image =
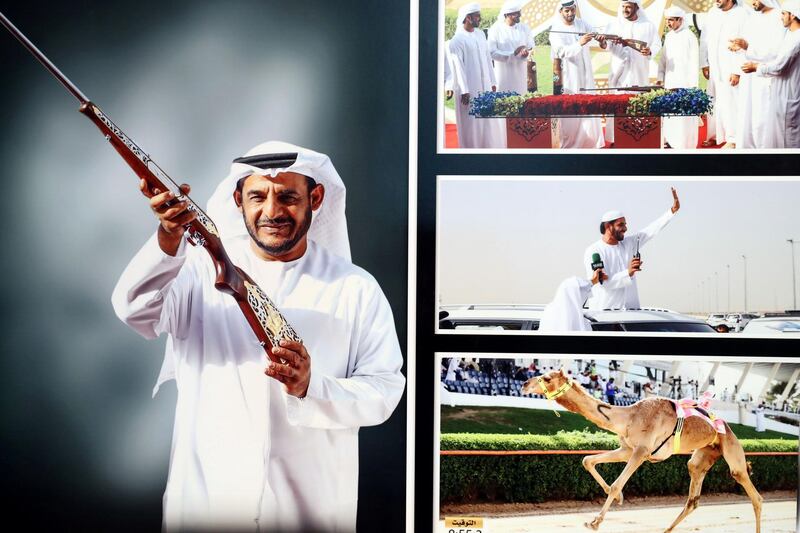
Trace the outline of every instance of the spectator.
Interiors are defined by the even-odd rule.
[[[616,400],[616,395],[619,389],[614,382],[614,378],[609,378],[605,388],[605,393],[607,398],[610,405],[616,405],[615,398]]]

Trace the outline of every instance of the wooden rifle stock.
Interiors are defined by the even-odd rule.
[[[225,250],[215,224],[200,208],[195,202],[181,192],[180,187],[140,148],[70,81],[67,77],[0,12],[0,21],[34,56],[81,103],[79,111],[92,121],[139,178],[144,179],[150,190],[171,191],[176,197],[174,201],[187,201],[187,209],[196,213],[197,218],[185,226],[189,243],[204,247],[209,254],[216,270],[215,288],[232,296],[237,302],[248,323],[270,359],[277,362],[284,362],[272,353],[272,349],[282,340],[288,339],[300,342],[300,338],[271,300],[245,272],[234,265]]]
[[[648,46],[646,42],[634,39],[627,39],[615,34],[610,34],[591,32],[579,32],[555,30],[550,30],[550,33],[569,34],[582,36],[587,34],[593,36],[593,38],[602,37],[609,40],[617,40],[630,47],[640,51]]]

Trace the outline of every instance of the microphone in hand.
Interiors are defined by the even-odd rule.
[[[596,271],[604,268],[604,264],[601,258],[599,253],[593,253],[591,260],[591,270]],[[601,285],[603,282],[603,273],[601,272],[598,278]]]

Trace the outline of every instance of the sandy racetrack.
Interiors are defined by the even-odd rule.
[[[534,506],[482,505],[472,506],[462,505],[445,507],[441,516],[485,516],[483,533],[564,532],[589,532],[582,524],[592,520],[600,510],[601,505],[597,502],[555,502]],[[739,496],[716,497],[722,494],[700,500],[700,506],[675,529],[675,533],[701,532],[706,533],[753,533],[755,529],[754,513],[748,498]],[[622,507],[612,506],[600,528],[600,532],[615,533],[636,533],[663,532],[681,511],[684,503],[673,497],[663,498],[640,499],[625,503]],[[762,513],[762,533],[794,533],[798,531],[796,493],[782,491],[765,495]],[[447,531],[442,520],[439,531]]]

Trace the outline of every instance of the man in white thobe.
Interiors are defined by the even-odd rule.
[[[468,3],[459,8],[457,19],[457,28],[449,46],[454,82],[453,87],[459,148],[505,148],[505,132],[500,121],[493,119],[477,118],[469,114],[472,100],[480,93],[496,90],[496,79],[485,35],[479,27],[481,18],[479,3]]]
[[[491,57],[494,61],[495,76],[497,81],[497,90],[502,92],[507,91],[513,91],[523,95],[527,93],[527,61],[534,48],[534,35],[528,26],[520,21],[522,4],[521,0],[509,0],[502,5],[497,20],[488,30],[488,45]]]
[[[698,86],[699,66],[699,49],[698,40],[685,22],[685,12],[677,6],[672,6],[664,12],[670,31],[666,34],[659,62],[658,79],[660,84],[669,89],[680,88],[693,88]],[[666,144],[670,147],[676,149],[693,149],[697,147],[698,137],[698,117],[690,116],[688,117],[663,117],[662,122],[662,133]]]
[[[359,427],[383,423],[394,410],[403,392],[402,358],[389,305],[374,277],[351,263],[344,213],[345,187],[327,156],[286,143],[270,142],[258,146],[236,161],[209,201],[208,212],[232,262],[250,276],[281,311],[303,341],[283,340],[272,350],[279,362],[269,361],[234,298],[215,289],[217,273],[205,249],[186,246],[185,225],[200,216],[178,195],[188,193],[188,185],[177,191],[159,191],[140,185],[160,223],[157,231],[131,261],[116,286],[112,299],[117,315],[146,339],[167,333],[166,354],[156,389],[166,380],[175,379],[178,391],[169,474],[164,499],[164,529],[173,530],[354,531],[356,525]]]
[[[705,72],[713,83],[715,95],[713,112],[716,132],[716,142],[730,148],[735,148],[737,141],[736,132],[738,93],[743,55],[740,51],[734,51],[730,49],[732,41],[743,34],[748,15],[746,9],[738,5],[735,0],[715,0],[716,5],[709,10],[700,40],[700,62]]]
[[[743,35],[733,40],[728,48],[734,51],[743,50],[745,60],[766,63],[772,61],[776,56],[786,30],[783,26],[777,0],[751,0],[752,11],[747,21]],[[766,129],[772,127],[768,117],[771,78],[758,76],[754,72],[740,76],[737,124],[736,129],[738,136],[737,148],[766,148]]]
[[[800,148],[800,0],[786,0],[781,7],[782,23],[787,30],[775,59],[767,63],[747,62],[741,67],[745,73],[756,72],[758,76],[772,78],[768,119],[769,125],[766,136],[766,148]]]
[[[602,263],[602,269],[608,277],[607,281],[593,285],[592,296],[588,301],[588,307],[593,310],[614,309],[636,309],[641,307],[635,274],[640,270],[643,263],[640,258],[635,255],[639,249],[662,230],[679,210],[680,204],[676,190],[672,187],[673,203],[672,207],[660,217],[639,232],[626,236],[627,224],[623,213],[619,211],[607,211],[601,218],[600,229],[603,237],[586,248],[583,259],[588,277],[593,277],[595,266],[593,258],[594,254],[598,254]]]
[[[608,81],[609,87],[649,86],[651,60],[656,57],[661,47],[661,40],[656,27],[649,19],[640,4],[641,0],[623,0],[619,5],[617,18],[607,26],[605,33],[618,36],[618,39],[609,40],[601,36],[597,39],[601,47],[610,51],[612,56],[611,63],[611,73]],[[605,137],[609,142],[614,143],[614,131],[613,118],[607,118]],[[628,41],[630,39],[647,43],[644,47],[638,48]]]
[[[561,79],[564,94],[579,94],[581,89],[594,89],[595,83],[590,52],[587,45],[594,37],[591,28],[582,20],[576,17],[576,0],[564,0],[559,3],[558,13],[554,16],[549,39],[551,46],[551,58],[561,60]],[[600,117],[587,117],[585,118],[559,118],[559,127],[561,148],[601,148],[605,145]],[[579,35],[564,33],[553,33],[553,30],[567,32],[579,32],[585,35]]]

